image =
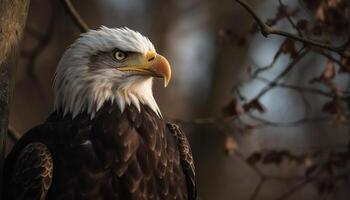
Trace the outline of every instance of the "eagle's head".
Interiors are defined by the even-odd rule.
[[[148,38],[135,31],[125,28],[119,28],[111,29],[106,27],[102,27],[98,30],[92,30],[81,35],[66,51],[60,61],[56,70],[54,83],[55,101],[55,110],[59,111],[63,111],[64,115],[71,113],[73,118],[81,113],[86,112],[93,118],[95,114],[103,105],[107,101],[117,104],[122,112],[123,112],[126,105],[133,104],[140,112],[140,104],[147,105],[161,118],[161,114],[153,96],[152,89],[152,81],[153,77],[160,77],[164,78],[164,85],[167,86],[171,76],[171,70],[168,61],[162,56],[157,54],[153,45]]]

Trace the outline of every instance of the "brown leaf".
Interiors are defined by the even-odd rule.
[[[313,163],[312,159],[308,156],[304,159],[304,166],[307,167],[307,168],[312,166],[313,164]]]
[[[341,113],[338,113],[334,115],[333,118],[332,123],[333,121],[333,126],[337,127],[341,126],[346,125],[349,123],[349,117]]]
[[[324,4],[322,3],[320,3],[316,11],[315,16],[316,19],[321,21],[324,22],[325,20]]]
[[[233,98],[222,110],[224,117],[232,117],[240,115],[242,113],[242,109],[240,105],[239,106],[238,102],[236,98]]]
[[[290,16],[294,16],[298,13],[298,9],[296,8],[293,9],[288,6],[280,6],[279,5],[277,14],[272,18],[268,19],[266,22],[267,25],[272,26],[276,25],[278,22],[286,17]]]
[[[262,156],[260,152],[256,152],[254,153],[247,158],[247,162],[252,165],[254,165],[262,159]]]
[[[304,30],[309,30],[310,22],[304,19],[302,19],[298,21],[296,25],[298,29],[302,30],[306,31]]]
[[[325,166],[326,172],[327,172],[329,176],[334,176],[335,175],[337,170],[333,163],[332,162],[328,162]]]
[[[332,85],[331,82],[331,80],[335,77],[336,73],[334,62],[330,60],[328,60],[327,63],[326,68],[320,76],[311,80],[310,83],[321,82],[322,82],[328,85]]]
[[[324,195],[334,193],[335,186],[333,181],[328,179],[324,179],[326,180],[322,180],[317,183],[318,192],[322,195]]]
[[[305,172],[305,176],[309,177],[311,175],[315,172],[318,166],[317,165],[313,165],[309,167],[308,167]]]
[[[292,58],[295,58],[298,54],[297,50],[295,46],[295,41],[288,38],[288,39],[285,40],[280,47],[279,51],[285,54],[289,54]]]
[[[270,151],[264,155],[263,159],[263,163],[266,164],[273,164],[277,165],[281,164],[283,160],[289,161],[291,163],[295,163],[299,164],[299,158],[300,160],[301,158],[303,163],[305,159],[305,156],[304,155],[298,156],[291,154],[291,152],[287,150],[272,150]]]
[[[239,47],[246,45],[247,41],[247,37],[246,36],[242,36],[238,39],[237,44]]]
[[[335,71],[335,67],[333,62],[329,60],[328,59],[326,69],[323,73],[323,75],[322,75],[325,80],[330,80],[334,78],[336,72]]]
[[[257,110],[261,113],[265,112],[265,109],[258,99],[253,99],[253,100],[243,105],[243,108],[245,112],[248,112],[252,110]]]
[[[341,2],[341,0],[328,0],[327,2],[329,7],[334,8],[336,8]]]
[[[217,33],[218,41],[221,43],[230,43],[232,40],[232,31],[229,29],[225,29],[221,28],[223,29],[219,29]]]
[[[288,151],[282,150],[284,151],[271,150],[273,151],[271,151],[264,156],[263,161],[264,164],[274,164],[279,165],[283,160],[283,158],[289,154]]]
[[[308,156],[304,155],[295,155],[294,157],[293,155],[293,160],[295,160],[296,164],[300,165],[304,165],[305,163],[306,157]]]
[[[347,105],[347,109],[350,110],[350,97],[349,95],[346,99]],[[349,144],[350,144],[350,143],[349,142]]]
[[[342,64],[340,69],[339,72],[348,73],[350,73],[350,58],[345,58],[344,56],[341,60],[341,64]]]
[[[238,148],[238,144],[234,138],[232,136],[228,136],[227,138],[226,136],[225,145],[225,150],[228,155],[233,155]]]
[[[322,109],[322,111],[332,114],[335,114],[340,113],[341,109],[339,100],[336,98],[334,98],[334,99],[326,103],[325,104]]]

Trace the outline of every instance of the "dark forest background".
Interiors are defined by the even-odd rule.
[[[168,88],[164,89],[160,81],[155,83],[154,92],[165,119],[177,122],[188,134],[196,163],[199,200],[215,200],[238,199],[242,200],[323,199],[350,199],[350,178],[349,165],[350,155],[349,122],[350,90],[349,86],[350,60],[350,2],[345,0],[193,0],[75,0],[72,3],[89,28],[96,29],[103,25],[110,27],[128,27],[138,31],[149,37],[160,53],[167,57],[172,66],[173,76]],[[14,90],[10,105],[9,132],[5,152],[10,150],[14,142],[29,129],[45,120],[53,109],[52,81],[56,66],[63,52],[79,35],[82,29],[71,16],[65,0],[31,0],[22,40],[18,49]]]

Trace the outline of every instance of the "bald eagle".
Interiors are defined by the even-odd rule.
[[[6,158],[4,170],[4,199],[9,200],[76,200],[105,200],[180,199],[196,199],[195,172],[192,154],[186,137],[177,125],[164,122],[162,115],[152,94],[152,77],[163,77],[165,87],[169,82],[171,75],[170,65],[164,57],[158,54],[149,39],[138,32],[125,28],[113,28],[102,27],[97,30],[91,30],[83,34],[66,50],[59,63],[55,74],[54,85],[55,98],[54,111],[48,118],[46,122],[28,131],[16,144],[10,154]]]

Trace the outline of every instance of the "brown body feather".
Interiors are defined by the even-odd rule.
[[[186,137],[176,125],[170,124],[166,127],[162,119],[158,118],[154,112],[144,105],[139,113],[134,106],[127,107],[122,114],[116,106],[107,104],[99,111],[94,119],[90,120],[89,115],[81,114],[72,121],[70,115],[64,118],[56,113],[51,116],[46,123],[31,130],[18,142],[6,160],[4,175],[6,200],[18,200],[23,199],[27,200],[42,199],[56,200],[60,199],[65,200],[79,199],[84,200],[116,200],[121,199],[125,200],[148,199],[196,199],[196,192],[194,179],[195,175],[192,155]]]

